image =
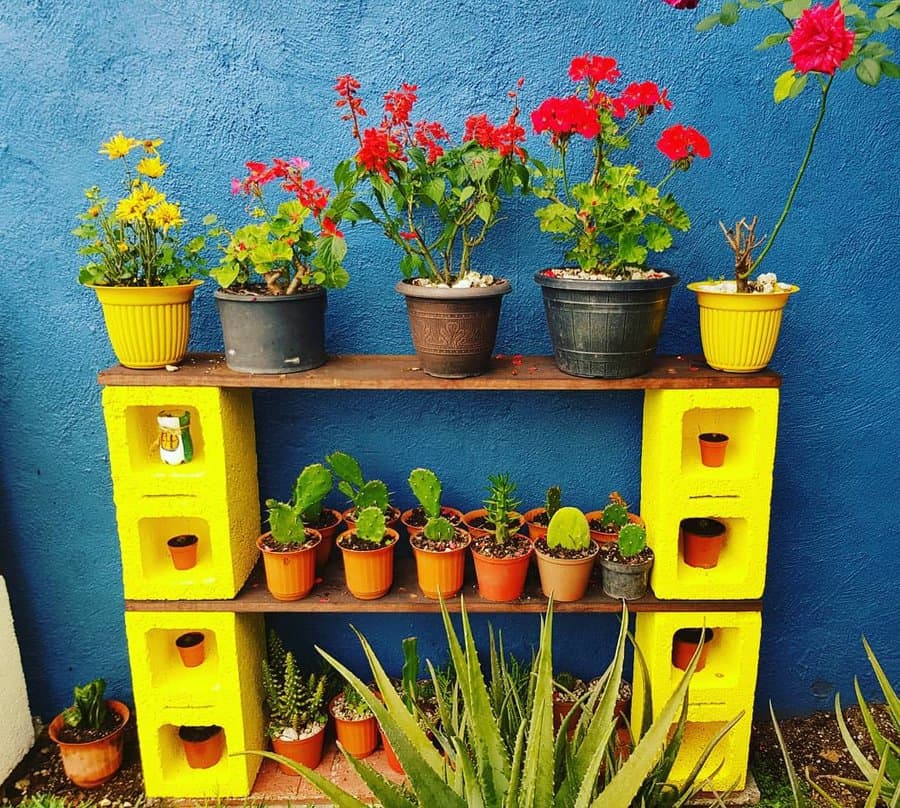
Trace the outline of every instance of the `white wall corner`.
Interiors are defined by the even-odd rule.
[[[20,653],[15,633],[5,579],[0,575],[0,659],[3,663],[0,667],[0,713],[3,717],[0,727],[0,784],[4,781],[34,744],[34,731],[28,701]]]

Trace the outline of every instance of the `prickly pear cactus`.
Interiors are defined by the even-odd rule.
[[[379,508],[382,512],[386,512],[389,506],[389,493],[386,484],[380,480],[370,480],[364,484],[358,492],[353,500],[357,508],[361,510],[373,506]]]
[[[294,488],[294,507],[299,513],[304,523],[316,520],[321,513],[323,500],[333,487],[333,478],[331,472],[320,463],[306,466],[299,475]]]
[[[440,516],[440,503],[442,491],[442,485],[436,474],[428,469],[418,468],[411,471],[408,482],[413,493],[422,507],[427,517],[432,518]]]
[[[306,539],[305,529],[299,512],[289,504],[280,502],[273,499],[268,499],[265,504],[269,511],[269,521],[272,537],[281,544],[303,543]]]
[[[605,507],[601,519],[601,525],[605,527],[612,526],[620,528],[628,524],[628,511],[624,504],[612,503]]]
[[[384,536],[386,531],[385,515],[377,506],[371,506],[363,509],[358,513],[356,523],[356,533],[359,538],[374,544],[380,543]]]
[[[449,542],[456,536],[456,530],[449,520],[443,517],[431,517],[426,524],[423,533],[425,538],[432,541],[442,541]]]
[[[364,479],[359,462],[352,456],[343,452],[338,451],[326,456],[326,461],[332,468],[335,473],[340,479],[348,482],[357,488],[363,487]]]
[[[559,509],[561,505],[561,488],[558,486],[552,486],[547,489],[546,495],[545,508],[548,519],[551,519]]]
[[[548,545],[552,548],[560,547],[571,550],[584,550],[590,546],[590,530],[588,521],[583,512],[573,507],[563,507],[558,510],[550,521],[546,539]]]
[[[619,551],[622,557],[627,558],[634,556],[641,552],[646,546],[646,530],[642,525],[628,523],[619,530],[618,545]]]

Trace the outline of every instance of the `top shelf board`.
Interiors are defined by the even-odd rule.
[[[222,354],[191,354],[186,357],[177,370],[133,370],[117,365],[100,372],[97,379],[101,385],[120,386],[200,386],[224,388],[274,388],[330,390],[458,390],[587,391],[658,389],[776,388],[781,386],[781,376],[769,370],[745,374],[730,374],[711,369],[700,356],[658,356],[651,371],[642,376],[623,379],[591,379],[567,375],[557,368],[551,356],[499,356],[493,359],[491,367],[484,375],[462,379],[444,379],[428,376],[422,371],[415,356],[395,355],[344,355],[331,357],[324,366],[305,372],[273,375],[255,375],[228,370]]]

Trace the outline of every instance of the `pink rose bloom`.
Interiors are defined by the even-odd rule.
[[[855,33],[846,28],[844,15],[841,9],[839,0],[827,8],[818,4],[804,11],[796,24],[793,32],[788,39],[792,52],[791,61],[799,72],[806,73],[813,71],[833,75],[836,70],[850,55],[854,45]]]
[[[697,7],[699,0],[663,0],[668,4],[673,7],[680,10],[685,9],[692,9]]]

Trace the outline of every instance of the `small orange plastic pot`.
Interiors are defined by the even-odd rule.
[[[323,528],[316,528],[321,536],[321,541],[317,547],[316,558],[316,567],[319,571],[328,563],[331,553],[334,539],[338,532],[343,520],[342,513],[334,509],[327,508],[323,508],[322,513],[332,515],[334,523]]]
[[[201,666],[205,659],[205,637],[203,633],[198,631],[182,633],[176,640],[175,644],[184,666],[189,668]]]
[[[257,539],[257,546],[263,554],[264,565],[267,587],[274,598],[283,601],[299,600],[307,596],[315,584],[316,578],[316,560],[317,548],[321,541],[320,532],[306,527],[306,535],[315,537],[316,543],[298,550],[279,552],[268,549],[263,543],[270,533],[264,534]]]
[[[296,740],[283,740],[276,738],[271,739],[274,752],[304,765],[312,769],[317,768],[322,759],[326,725],[322,724],[318,732],[307,738]],[[292,776],[301,776],[298,772],[284,764],[279,763],[279,768],[282,773]]]
[[[329,712],[334,720],[337,738],[344,750],[358,759],[367,757],[373,753],[378,745],[378,725],[374,716],[352,720],[343,719],[336,715],[333,708],[338,696],[331,700],[329,707]]]
[[[709,569],[717,566],[720,554],[726,540],[726,525],[718,520],[709,518],[690,518],[682,520],[681,525],[683,544],[683,557],[686,564],[693,567]]]
[[[704,643],[694,672],[699,672],[705,667],[707,659],[708,645],[712,641],[714,634],[712,629],[687,628],[676,631],[673,638],[672,664],[678,669],[686,670],[702,638]]]
[[[387,529],[386,533],[392,539],[388,545],[372,550],[353,550],[342,546],[341,541],[345,536],[349,537],[354,531],[349,529],[339,536],[337,542],[342,554],[344,566],[346,586],[353,596],[362,600],[373,600],[385,596],[392,586],[394,569],[394,552],[399,536],[395,530]]]
[[[194,769],[208,769],[217,764],[223,754],[225,746],[225,736],[223,728],[215,725],[209,726],[181,726],[178,733],[182,743],[188,766]]]
[[[385,756],[388,764],[392,770],[400,774],[405,774],[402,765],[394,752],[386,736],[380,726],[378,730],[385,752]]]
[[[58,734],[64,723],[62,714],[57,715],[51,722],[48,728],[48,734],[51,740],[58,745],[65,774],[73,784],[81,788],[90,789],[98,787],[113,777],[121,766],[124,739],[123,731],[130,717],[130,712],[126,704],[113,700],[106,700],[108,709],[118,714],[122,719],[118,727],[108,735],[102,738],[84,743],[71,743],[60,740]]]
[[[496,602],[508,602],[516,600],[521,597],[525,584],[531,559],[534,553],[533,547],[529,545],[527,553],[521,556],[509,558],[496,558],[478,553],[473,546],[472,553],[474,560],[478,591],[482,598]],[[515,536],[515,540],[528,541],[526,536]]]
[[[467,532],[460,530],[456,536],[465,538],[463,543],[455,549],[442,552],[425,549],[412,545],[416,563],[418,584],[421,591],[429,599],[449,598],[455,597],[463,586],[466,552],[471,540]]]
[[[486,510],[483,508],[467,512],[463,516],[463,523],[474,541],[493,534],[493,532],[480,527],[475,527],[471,524],[472,520],[486,516]],[[509,530],[510,535],[516,534],[520,530],[524,523],[524,517],[520,514],[516,512],[510,511],[508,515],[510,521]]]
[[[399,519],[406,529],[408,537],[412,538],[423,531],[425,525],[414,525],[410,524],[411,517],[415,508],[403,512]],[[449,520],[454,526],[458,526],[462,524],[463,514],[460,510],[449,507],[441,507],[441,515]]]
[[[546,537],[548,529],[547,525],[538,524],[533,521],[536,516],[547,513],[545,507],[539,507],[527,511],[523,516],[524,522],[527,527],[528,535],[532,542]]]
[[[168,539],[167,544],[174,568],[177,570],[185,570],[193,568],[197,564],[198,536],[191,534],[181,534]]]
[[[701,460],[704,466],[711,467],[721,467],[724,463],[729,436],[721,433],[703,433],[698,436]]]

